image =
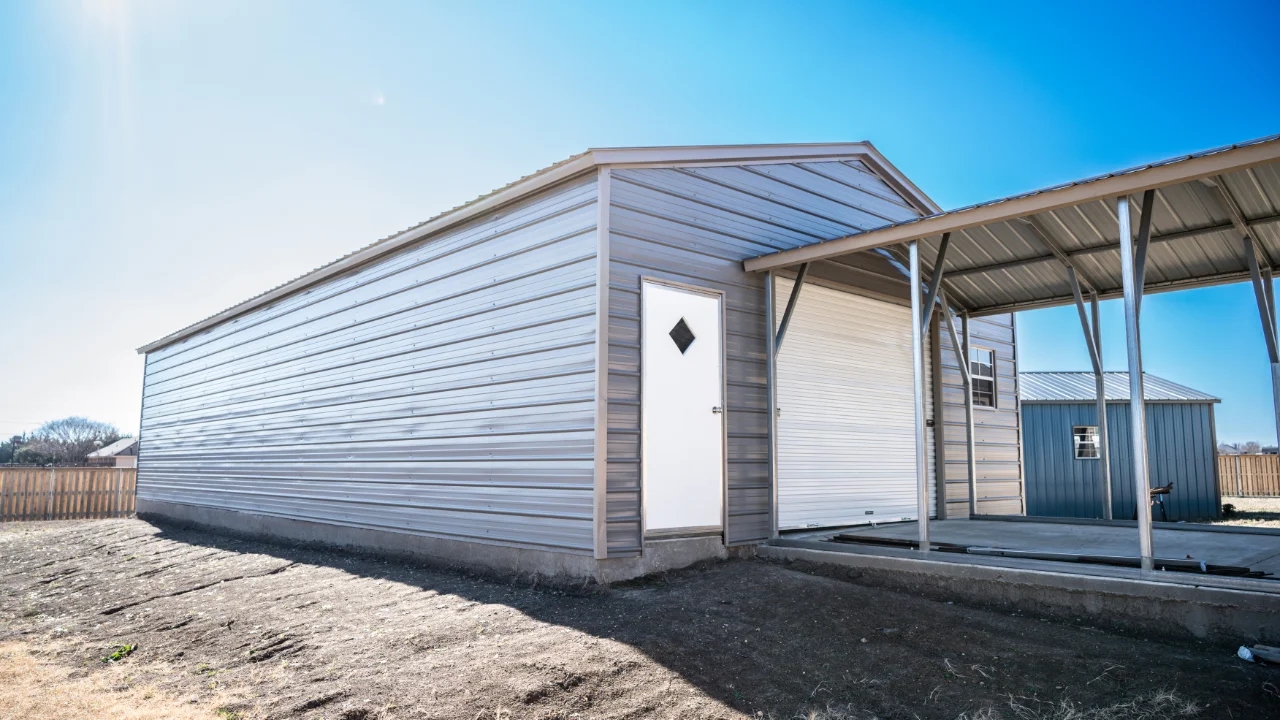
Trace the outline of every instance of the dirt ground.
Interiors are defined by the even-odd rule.
[[[0,528],[0,685],[0,718],[45,716],[388,719],[393,718],[957,718],[1280,717],[1280,670],[1242,663],[1230,647],[1113,634],[876,589],[756,560],[719,563],[613,588],[558,589],[527,577],[496,579],[336,552],[246,541],[130,520],[16,525]],[[113,702],[136,715],[74,710],[84,702]],[[1134,709],[1144,703],[1164,708],[1146,715]],[[72,711],[50,711],[55,699]]]
[[[1233,497],[1225,495],[1222,499],[1223,504],[1233,506],[1234,512],[1212,524],[1232,525],[1250,527],[1261,527],[1280,528],[1280,498]]]

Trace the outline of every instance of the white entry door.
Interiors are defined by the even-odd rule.
[[[647,281],[642,284],[642,488],[645,534],[668,534],[722,529],[724,472],[721,296]]]

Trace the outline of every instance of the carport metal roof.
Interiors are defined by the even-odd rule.
[[[1241,243],[1242,235],[1253,236],[1263,268],[1280,265],[1280,134],[902,222],[812,245],[753,258],[744,263],[748,271],[766,271],[837,258],[842,255],[919,240],[922,266],[932,276],[943,235],[950,232],[950,244],[943,263],[943,286],[950,302],[978,316],[1074,302],[1067,268],[1074,267],[1086,292],[1095,290],[1102,299],[1122,296],[1117,207],[1117,197],[1129,197],[1136,216],[1141,214],[1143,192],[1154,189],[1145,283],[1147,293],[1249,280],[1251,274]]]

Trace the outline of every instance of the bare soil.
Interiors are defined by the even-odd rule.
[[[10,662],[27,662],[25,678],[56,671],[63,682],[97,682],[101,693],[130,693],[129,706],[178,702],[220,718],[702,718],[797,717],[872,718],[1123,717],[1136,698],[1178,698],[1145,717],[1280,718],[1280,671],[1237,660],[1233,647],[1111,633],[878,589],[755,560],[718,563],[612,588],[551,586],[535,578],[493,578],[339,552],[242,540],[130,520],[15,525],[0,528],[0,637]],[[42,681],[16,680],[31,695],[47,693]],[[128,644],[135,649],[111,662],[102,659]],[[1083,714],[1059,713],[1068,704]]]

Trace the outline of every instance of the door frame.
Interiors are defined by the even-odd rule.
[[[640,429],[638,446],[640,469],[639,473],[641,544],[650,539],[720,535],[723,543],[728,546],[728,455],[727,432],[729,408],[727,402],[727,353],[726,296],[725,291],[703,286],[646,275],[641,275],[639,279],[640,293],[640,305],[638,314],[640,319],[640,357],[638,382],[640,391]],[[715,297],[719,303],[720,326],[720,390],[722,411],[720,422],[721,464],[721,515],[719,527],[713,526],[667,529],[651,533],[647,527],[646,500],[647,496],[646,479],[645,407],[644,374],[646,355],[644,297],[646,283],[703,295]]]

